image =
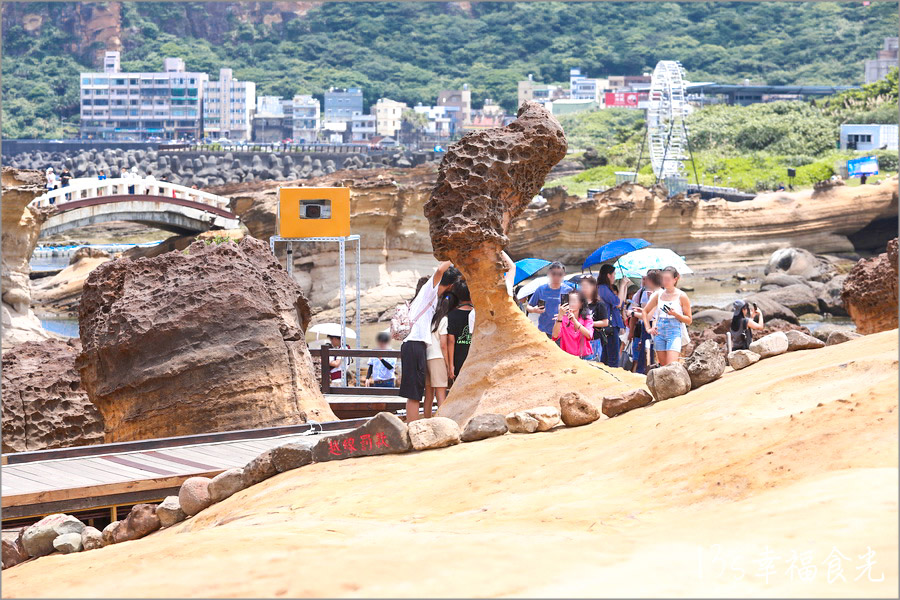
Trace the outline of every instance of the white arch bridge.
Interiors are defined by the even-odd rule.
[[[50,191],[32,201],[31,205],[50,209],[50,215],[42,226],[40,238],[93,224],[115,221],[134,222],[180,234],[196,233],[216,229],[230,229],[239,227],[239,218],[229,210],[229,199],[181,185],[146,178],[88,179],[72,179],[69,186]]]

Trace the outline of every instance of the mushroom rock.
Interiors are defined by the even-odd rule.
[[[83,348],[76,362],[85,392],[103,416],[106,442],[113,442],[274,426],[336,419],[319,389],[304,334],[310,318],[309,305],[300,288],[274,258],[265,242],[246,236],[239,242],[207,243],[199,240],[181,252],[170,252],[151,258],[124,258],[99,265],[85,282],[79,314],[79,325]]]
[[[438,414],[464,424],[478,413],[506,414],[538,406],[559,407],[559,397],[567,391],[577,391],[588,397],[609,395],[644,386],[644,377],[582,360],[566,353],[539,331],[517,307],[506,290],[500,253],[509,242],[507,235],[510,224],[537,194],[553,166],[566,155],[566,137],[558,121],[538,103],[524,102],[515,121],[506,126],[468,134],[450,148],[441,163],[435,188],[425,206],[435,257],[453,262],[466,278],[476,311],[475,329],[466,363]]]
[[[898,324],[898,240],[895,238],[887,243],[887,252],[871,258],[861,259],[851,270],[844,281],[841,296],[843,303],[857,327],[857,331],[862,334],[870,334],[897,328]]]

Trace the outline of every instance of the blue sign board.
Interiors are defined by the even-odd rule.
[[[862,175],[877,175],[879,171],[877,157],[873,156],[869,156],[856,159],[847,160],[848,177],[858,177]]]

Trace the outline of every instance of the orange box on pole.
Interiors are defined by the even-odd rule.
[[[283,238],[336,237],[344,237],[350,235],[350,189],[345,187],[296,187],[296,188],[279,188],[278,227],[278,235]]]

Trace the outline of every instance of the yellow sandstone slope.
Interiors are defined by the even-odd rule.
[[[317,464],[278,476],[241,492],[180,525],[139,540],[76,555],[55,555],[3,571],[3,597],[312,596],[676,596],[897,596],[898,336],[896,329],[831,347],[770,358],[684,396],[584,427],[529,435],[510,435],[436,451]],[[862,568],[868,549],[875,563],[869,572]],[[838,551],[843,580],[836,573],[833,549]]]

